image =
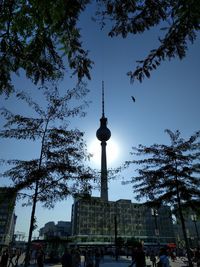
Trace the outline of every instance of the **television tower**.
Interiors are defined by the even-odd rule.
[[[104,110],[104,82],[102,82],[102,116],[100,120],[100,127],[97,131],[96,133],[96,137],[101,141],[101,198],[106,201],[108,201],[108,188],[107,169],[106,148],[107,143],[105,142],[109,140],[111,136],[111,132],[107,127],[107,118],[105,117]]]

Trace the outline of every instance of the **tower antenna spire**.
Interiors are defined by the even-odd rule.
[[[104,111],[104,81],[102,81],[102,117],[104,117],[105,116]]]

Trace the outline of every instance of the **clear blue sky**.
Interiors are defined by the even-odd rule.
[[[188,137],[196,131],[200,129],[199,123],[200,109],[199,101],[200,97],[200,52],[199,48],[200,44],[200,38],[192,45],[190,45],[186,58],[181,61],[177,59],[163,62],[160,68],[152,73],[150,79],[145,79],[142,83],[136,82],[131,84],[126,73],[134,68],[136,65],[135,61],[143,58],[147,54],[149,50],[155,48],[158,43],[157,38],[161,34],[158,29],[149,31],[144,34],[124,39],[120,38],[108,39],[103,32],[100,31],[95,23],[91,21],[91,9],[80,19],[80,26],[82,29],[82,38],[84,46],[90,51],[90,56],[95,63],[91,74],[93,79],[87,83],[90,92],[87,98],[93,102],[88,108],[86,117],[73,123],[81,130],[84,131],[88,146],[96,137],[96,131],[99,126],[99,120],[101,116],[101,83],[103,79],[105,83],[105,112],[108,119],[108,126],[112,133],[112,137],[118,144],[120,151],[118,159],[112,165],[108,163],[108,167],[115,167],[130,158],[131,147],[141,144],[148,145],[155,143],[169,143],[168,135],[163,132],[167,128],[171,130],[180,130],[184,138]],[[45,223],[49,221],[70,220],[71,216],[71,205],[73,200],[71,198],[57,204],[53,210],[45,210],[38,205],[36,213],[37,221],[39,228],[43,227]],[[32,158],[37,151],[37,147],[32,145],[30,150],[29,143],[18,144],[7,140],[0,140],[1,151],[0,152],[0,158]],[[121,198],[130,199],[135,202],[131,186],[122,186],[120,179],[109,184],[109,200],[116,200]],[[30,214],[30,208],[21,207],[20,203],[17,203],[16,208],[17,221],[16,230],[28,233]],[[28,112],[12,97],[5,101],[1,95],[1,105],[8,107],[16,112]],[[22,77],[16,81],[16,88],[21,89],[30,88],[30,84]],[[62,91],[65,87],[65,83],[74,83],[66,78],[61,85]],[[130,179],[132,171],[130,170],[123,175]],[[137,100],[134,104],[131,98],[132,94]],[[100,165],[93,164],[95,168],[100,168]],[[37,89],[33,93],[37,98]],[[93,192],[98,196],[100,192]],[[34,235],[38,236],[37,230]]]

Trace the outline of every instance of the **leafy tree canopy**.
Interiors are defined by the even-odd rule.
[[[5,0],[0,2],[0,93],[4,92],[8,94],[14,89],[12,82],[12,72],[18,74],[21,69],[25,71],[26,76],[36,84],[39,82],[43,83],[47,80],[54,80],[63,76],[65,67],[64,56],[67,60],[68,67],[78,76],[78,81],[85,77],[90,78],[90,69],[92,66],[92,62],[88,55],[88,51],[83,48],[80,31],[77,25],[80,15],[90,3],[92,1],[86,0],[82,1],[78,0],[69,1],[59,0],[28,1],[20,0]],[[138,61],[137,68],[127,72],[133,82],[137,78],[140,82],[146,77],[150,77],[150,72],[158,67],[163,60],[173,58],[178,56],[181,59],[185,57],[188,46],[188,42],[193,42],[195,39],[200,26],[200,3],[196,0],[183,0],[179,1],[167,0],[147,0],[143,1],[133,0],[96,0],[98,9],[96,13],[101,21],[103,26],[106,24],[111,28],[108,33],[109,37],[121,36],[125,38],[129,35],[140,34],[153,27],[158,26],[163,28],[162,37],[159,38],[160,46],[150,51],[146,58]]]
[[[128,72],[128,74],[133,82],[137,78],[140,82],[146,77],[150,78],[150,72],[158,67],[163,60],[173,58],[178,56],[181,59],[185,57],[188,46],[188,41],[193,43],[200,28],[200,2],[195,0],[188,1],[186,0],[177,1],[169,0],[147,0],[143,1],[133,0],[125,0],[121,1],[109,0],[98,0],[99,4],[99,11],[98,13],[101,19],[102,17],[103,27],[108,19],[111,24],[111,28],[108,35],[112,37],[119,36],[125,38],[129,35],[140,34],[156,26],[161,26],[163,37],[159,38],[160,46],[150,51],[150,52],[145,59],[137,61],[138,64],[136,69]]]
[[[159,205],[165,203],[176,207],[180,201],[182,207],[190,207],[194,209],[199,207],[200,199],[200,181],[199,177],[200,173],[200,141],[199,143],[200,133],[198,132],[192,135],[187,141],[180,137],[180,131],[173,132],[169,130],[166,130],[171,140],[171,145],[154,144],[154,145],[147,147],[143,145],[133,148],[132,155],[137,158],[126,163],[128,166],[133,165],[137,165],[140,167],[136,171],[136,175],[133,176],[131,182],[133,185],[133,189],[136,194],[136,199],[146,198],[149,203]]]
[[[47,104],[40,105],[23,92],[17,93],[17,98],[26,102],[34,111],[36,115],[31,117],[27,115],[14,114],[6,108],[1,108],[0,113],[5,119],[4,129],[0,131],[0,138],[6,138],[19,140],[38,141],[39,151],[38,156],[32,159],[18,160],[1,160],[0,162],[9,164],[12,167],[3,173],[3,177],[7,177],[11,180],[13,188],[11,192],[20,192],[19,196],[28,201],[24,203],[32,205],[29,233],[25,258],[25,266],[29,265],[30,246],[33,232],[36,226],[36,219],[35,214],[37,201],[40,201],[44,207],[52,208],[55,202],[65,199],[70,195],[77,193],[87,193],[91,191],[90,181],[94,177],[90,168],[85,165],[85,160],[88,159],[85,142],[83,138],[83,132],[77,129],[70,129],[70,119],[75,116],[83,116],[85,107],[87,103],[79,101],[84,97],[87,91],[83,83],[79,83],[77,87],[67,91],[64,95],[60,94],[57,87],[52,89],[47,88],[42,91]],[[75,106],[75,99],[78,99],[79,106]]]
[[[87,56],[88,52],[83,49],[80,39],[80,31],[77,27],[77,22],[80,12],[84,10],[86,5],[89,1],[76,0],[70,1],[59,0],[57,1],[50,0],[39,1],[35,0],[31,1],[19,0],[6,0],[0,2],[0,88],[0,92],[10,93],[14,88],[12,83],[11,74],[14,73],[18,74],[21,68],[25,71],[27,77],[32,80],[36,85],[39,81],[44,84],[44,81],[57,79],[63,75],[64,65],[62,54],[67,56],[69,66],[78,76],[79,80],[85,76],[90,77],[89,71],[92,62]]]
[[[200,203],[200,162],[199,164],[200,156],[200,144],[199,140],[200,136],[200,132],[198,132],[193,135],[187,140],[182,139],[179,131],[173,132],[169,130],[165,130],[169,135],[171,141],[171,145],[163,145],[155,144],[149,147],[141,145],[133,150],[132,154],[140,158],[127,162],[128,166],[129,164],[140,165],[132,179],[133,186],[137,199],[146,198],[147,200],[147,204],[159,207],[162,204],[170,204],[172,208],[177,208],[178,214],[181,221],[183,234],[186,245],[188,261],[190,267],[193,266],[191,254],[188,241],[185,223],[184,212],[185,208],[190,208],[193,210],[198,210]]]
[[[140,241],[139,241],[134,237],[127,239],[126,245],[130,247],[135,247],[135,248],[139,246],[141,243]]]
[[[21,192],[19,196],[28,199],[28,203],[32,204],[35,187],[35,183],[38,185],[37,196],[37,201],[41,201],[47,207],[52,207],[57,200],[62,200],[68,196],[78,192],[86,192],[91,189],[89,182],[93,177],[90,169],[85,166],[85,161],[88,157],[85,143],[83,139],[83,134],[79,129],[69,129],[69,118],[78,115],[84,115],[83,109],[86,103],[77,107],[71,107],[70,101],[75,98],[81,98],[86,92],[85,87],[78,87],[67,91],[66,95],[60,96],[57,88],[45,90],[44,94],[46,101],[46,106],[42,107],[35,102],[23,92],[17,93],[18,99],[25,101],[37,114],[34,118],[27,115],[14,114],[5,108],[1,108],[1,115],[5,117],[6,122],[3,130],[0,131],[0,137],[19,140],[27,140],[39,141],[36,143],[39,147],[39,153],[37,158],[21,160],[1,160],[1,164],[7,164],[12,167],[3,173],[3,177],[8,177],[12,182],[14,192]]]

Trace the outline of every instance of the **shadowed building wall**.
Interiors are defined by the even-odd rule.
[[[133,203],[129,200],[121,199],[115,202],[113,201],[105,201],[97,197],[92,197],[89,199],[79,199],[77,196],[72,207],[72,235],[75,236],[77,241],[82,242],[89,242],[109,244],[114,244],[115,234],[115,218],[116,216],[117,228],[117,236],[122,237],[125,241],[134,237],[137,239],[142,240],[148,245],[160,243],[160,244],[175,243],[175,238],[170,208],[166,206],[162,206],[158,211],[157,221],[159,232],[159,238],[155,233],[155,222],[151,213],[151,209],[143,204]]]
[[[7,193],[11,190],[11,188],[5,187],[1,187],[0,190],[0,247],[7,246],[9,246],[12,241],[13,241],[15,225],[16,223],[16,216],[14,213],[15,204],[16,198],[16,194],[9,195],[9,197],[7,197]]]

